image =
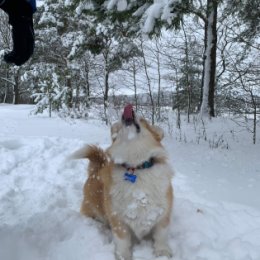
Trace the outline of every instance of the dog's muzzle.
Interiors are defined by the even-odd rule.
[[[140,132],[140,127],[138,123],[136,122],[135,113],[133,109],[133,106],[130,104],[129,104],[125,106],[124,111],[122,115],[122,121],[125,126],[130,126],[134,124],[136,128],[137,132]]]
[[[134,119],[130,118],[126,118],[125,120],[124,116],[122,119],[124,124],[127,126],[132,126],[130,125],[134,124]]]

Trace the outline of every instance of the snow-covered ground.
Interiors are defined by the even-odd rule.
[[[82,197],[82,188],[86,178],[87,160],[71,161],[67,159],[70,154],[87,143],[98,144],[106,148],[110,143],[109,128],[99,121],[67,120],[29,115],[33,107],[22,105],[16,106],[0,104],[0,260],[7,260],[114,260],[112,234],[100,224],[79,214],[79,209]],[[260,139],[256,145],[251,144],[248,132],[238,131],[229,119],[217,119],[213,122],[206,125],[204,130],[194,130],[195,125],[183,125],[182,132],[178,134],[174,129],[174,137],[166,136],[164,143],[170,155],[170,161],[175,170],[175,176],[173,182],[175,190],[175,201],[170,232],[170,244],[174,253],[174,260],[260,260]],[[151,241],[143,241],[134,247],[134,257],[150,260],[154,260]],[[202,137],[207,137],[207,141],[201,141]],[[220,146],[214,150],[209,146]],[[182,138],[182,142],[175,140]]]

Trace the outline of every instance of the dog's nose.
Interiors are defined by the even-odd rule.
[[[129,105],[126,105],[124,109],[123,116],[125,119],[133,118],[134,117],[134,113],[133,106],[131,104],[127,104]]]

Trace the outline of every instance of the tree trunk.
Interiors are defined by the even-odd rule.
[[[203,60],[203,64],[202,77],[201,84],[200,101],[199,107],[200,111],[202,109],[203,97],[203,88],[205,73],[206,54],[207,38],[208,25],[208,21],[207,19],[203,22],[205,23],[204,28],[204,47]]]
[[[19,85],[17,84],[16,83],[13,87],[13,104],[17,105],[18,103],[19,105]]]
[[[190,119],[191,101],[191,87],[190,76],[190,72],[189,65],[190,67],[189,54],[189,49],[187,35],[185,30],[184,23],[182,23],[182,25],[185,41],[185,83],[187,91],[187,117],[188,123],[190,123]]]
[[[256,144],[256,131],[257,127],[256,129],[257,121],[257,110],[255,106],[254,108],[254,112],[253,127],[253,144]]]
[[[6,103],[7,96],[8,90],[8,83],[9,82],[5,81],[5,91],[4,96],[3,103]],[[8,78],[8,70],[6,70],[6,76],[4,77]]]
[[[80,110],[80,96],[79,98],[80,92],[80,87],[77,81],[75,82],[76,84],[76,92],[75,103],[75,107],[79,112]]]
[[[157,100],[157,119],[161,120],[161,70],[160,53],[160,47],[158,45],[158,41],[156,38],[156,55],[157,67],[158,79],[158,83]]]
[[[72,87],[71,76],[67,76],[67,89],[68,87],[67,96],[67,104],[68,108],[72,109],[73,105],[73,95],[72,91],[73,93]]]
[[[179,129],[181,129],[181,122],[180,111],[180,107],[179,102],[180,104],[179,99],[179,83],[176,83],[176,99],[178,104],[177,105],[177,112],[176,127]]]
[[[216,55],[217,35],[217,31],[216,27],[217,21],[217,9],[218,5],[216,0],[208,0],[207,5],[207,26],[205,53],[205,59],[203,73],[203,96],[201,108],[201,116],[209,115],[211,117],[215,116],[214,104],[215,98],[215,91],[216,59]]]
[[[253,107],[253,116],[254,114],[253,121],[253,144],[256,144],[256,132],[257,126],[256,128],[257,124],[257,106],[256,101],[254,96],[253,91],[250,91],[251,99]]]
[[[86,107],[89,107],[90,90],[90,81],[89,76],[90,72],[89,69],[89,65],[85,60],[85,72],[86,82],[86,86],[84,88],[84,92],[85,96],[84,98]]]
[[[13,89],[13,104],[19,104],[19,94],[20,96],[19,89],[19,69],[15,75]]]
[[[146,78],[147,79],[148,91],[149,91],[148,94],[149,95],[152,109],[152,116],[151,114],[152,120],[152,125],[154,125],[155,121],[155,104],[152,90],[151,81],[148,71],[148,66],[145,55],[144,50],[143,41],[141,38],[141,49],[143,62]]]
[[[47,92],[49,104],[49,116],[51,119],[52,115],[52,98],[51,94],[50,85],[48,85]]]
[[[190,85],[188,85],[188,95],[187,93],[188,98],[186,99],[188,99],[187,110],[187,118],[189,124],[190,122],[191,107],[192,88],[192,86]]]
[[[137,82],[136,78],[137,70],[135,62],[135,60],[133,60],[133,81],[134,89],[135,105],[136,112],[138,109],[138,103],[137,88]]]
[[[107,64],[105,66],[104,84],[104,107],[105,121],[107,126],[108,124],[108,118],[107,114],[108,102],[109,84],[109,72],[107,66]],[[107,63],[107,61],[105,62]]]
[[[108,99],[109,85],[109,81],[108,83],[109,78],[109,74],[107,70],[106,69],[105,75],[105,79],[104,86],[105,84],[104,95],[104,107],[107,108],[108,106]]]

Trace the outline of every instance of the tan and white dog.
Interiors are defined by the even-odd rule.
[[[173,202],[173,189],[171,184],[171,180],[173,173],[171,168],[167,163],[167,155],[161,143],[163,136],[163,131],[158,127],[152,126],[144,119],[136,116],[131,105],[127,105],[124,110],[121,121],[114,124],[111,129],[112,141],[112,145],[105,151],[95,146],[89,146],[77,153],[74,157],[81,158],[88,158],[90,161],[88,168],[89,177],[84,186],[84,197],[81,208],[81,213],[87,216],[101,221],[108,224],[114,234],[115,252],[116,259],[121,260],[132,260],[132,239],[136,238],[139,240],[151,234],[154,242],[154,252],[156,256],[164,256],[171,257],[172,253],[168,243],[168,234]]]

